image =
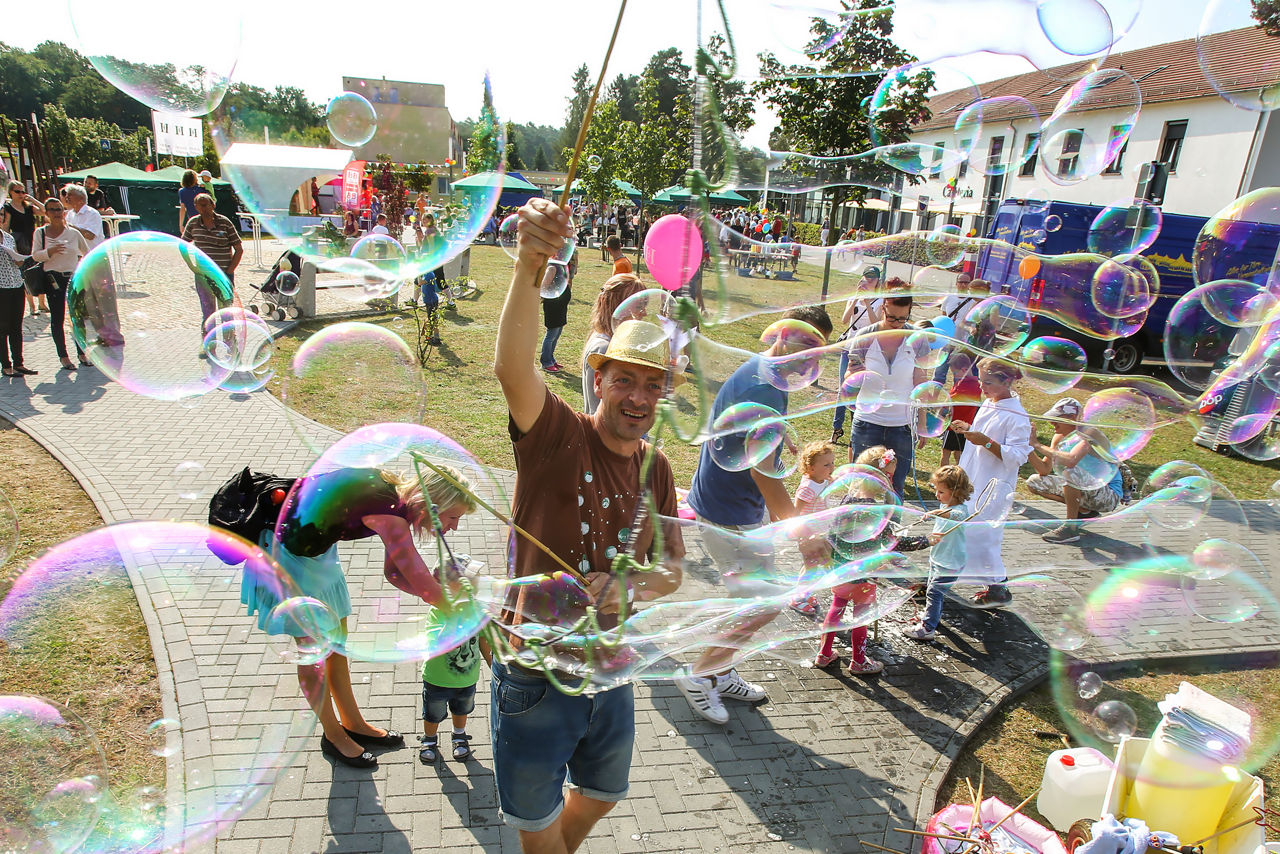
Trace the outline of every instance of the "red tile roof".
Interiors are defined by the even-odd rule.
[[[1122,69],[1139,82],[1144,104],[1181,100],[1218,94],[1201,68],[1195,39],[1185,39],[1111,55],[1099,67]],[[1200,47],[1221,88],[1231,91],[1255,90],[1280,85],[1280,38],[1268,36],[1255,26],[1206,36]],[[1088,70],[1088,63],[1078,63],[1041,71],[1035,71],[978,84],[983,100],[999,96],[1018,96],[1029,101],[1045,121],[1070,84],[1061,81],[1072,81]],[[913,127],[916,132],[953,127],[958,113],[974,100],[973,89],[966,88],[938,94],[930,99],[932,118]],[[1117,84],[1105,87],[1090,101],[1094,109],[1106,109],[1130,87]],[[983,112],[982,121],[1008,121],[1027,117],[1026,110],[1005,105]],[[1108,102],[1107,89],[1115,89],[1115,96]]]

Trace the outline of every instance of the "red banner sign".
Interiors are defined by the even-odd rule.
[[[361,160],[356,160],[347,164],[343,171],[342,194],[342,203],[345,210],[356,210],[360,209],[361,184],[364,177],[366,162]]]

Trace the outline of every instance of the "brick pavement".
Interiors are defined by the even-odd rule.
[[[769,702],[755,709],[735,707],[728,727],[715,727],[695,716],[670,682],[637,689],[637,738],[631,797],[604,820],[583,849],[590,851],[858,851],[857,836],[906,849],[889,824],[918,822],[932,810],[935,791],[967,737],[1008,697],[1036,683],[1046,672],[1047,647],[1012,613],[959,612],[949,617],[938,643],[919,645],[901,637],[902,611],[881,621],[873,653],[889,664],[882,678],[863,681],[794,664],[811,654],[808,644],[793,644],[754,659],[742,671],[769,688]],[[218,837],[214,847],[223,854],[331,851],[518,850],[516,835],[499,824],[483,702],[474,715],[475,761],[423,768],[410,748],[385,755],[372,775],[332,766],[316,749],[315,736],[299,739],[293,731],[302,704],[293,672],[240,611],[235,571],[214,563],[203,568],[213,582],[194,592],[175,591],[157,565],[129,567],[149,629],[163,685],[164,714],[181,722],[181,749],[169,759],[169,809],[208,795],[210,774],[219,793],[236,783],[254,738],[271,731],[302,752],[264,797]],[[0,412],[42,443],[74,473],[109,522],[156,518],[204,519],[205,501],[181,499],[173,468],[188,461],[204,465],[203,496],[242,464],[277,472],[302,472],[314,457],[279,404],[268,395],[208,394],[191,408],[132,395],[93,369],[59,373],[41,322],[28,321],[28,361],[41,375],[0,384]],[[1024,588],[1018,598],[1018,614],[1049,629],[1064,600],[1105,577],[1105,568],[1140,554],[1132,544],[1149,539],[1159,548],[1185,551],[1206,533],[1231,536],[1234,520],[1217,517],[1197,531],[1155,529],[1127,516],[1102,526],[1078,547],[1049,546],[1037,537],[1045,507],[1033,503],[1008,537],[1006,556],[1020,567],[1043,567],[1063,583]],[[1126,634],[1114,657],[1178,656],[1280,647],[1280,627],[1264,616],[1239,626],[1178,618],[1183,592],[1171,589],[1155,594],[1142,631]],[[352,665],[357,695],[369,719],[412,733],[418,729],[419,674],[415,663],[356,663]],[[379,578],[380,553],[367,542],[343,548],[356,610],[352,632],[368,631],[407,604]],[[1262,503],[1245,505],[1254,527],[1247,541],[1268,568],[1276,556],[1276,512]],[[501,547],[485,540],[474,520],[465,520],[453,542],[490,565],[502,565]],[[303,428],[318,445],[335,434],[312,424]]]

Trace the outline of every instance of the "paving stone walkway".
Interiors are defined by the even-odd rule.
[[[936,791],[965,740],[1004,700],[1044,678],[1048,649],[1022,620],[1052,628],[1064,598],[1090,590],[1115,565],[1142,554],[1134,544],[1150,540],[1160,549],[1184,553],[1206,535],[1244,537],[1232,512],[1194,530],[1155,529],[1127,516],[1096,530],[1077,546],[1049,546],[1037,536],[1052,509],[1032,503],[1006,540],[1005,555],[1017,567],[1041,567],[1058,581],[1024,585],[1016,613],[962,611],[950,615],[938,642],[920,645],[902,637],[906,607],[880,622],[872,654],[889,664],[882,678],[862,680],[788,663],[813,654],[799,645],[761,656],[742,668],[746,677],[768,686],[769,702],[755,708],[732,707],[730,724],[719,728],[697,718],[670,682],[637,689],[637,738],[630,796],[596,829],[583,851],[858,851],[858,837],[905,850],[909,843],[888,828],[922,821],[932,811]],[[243,465],[283,473],[302,473],[334,432],[296,421],[270,395],[213,392],[189,407],[133,395],[92,368],[60,373],[42,320],[27,322],[29,363],[39,376],[0,382],[0,414],[42,443],[77,477],[108,522],[172,518],[202,522],[210,490]],[[321,755],[314,735],[268,793],[210,845],[222,854],[272,854],[318,852],[517,851],[518,839],[498,818],[485,702],[473,717],[475,760],[423,767],[411,748],[385,754],[372,774],[334,766]],[[267,711],[292,717],[303,708],[293,668],[278,658],[239,607],[237,571],[217,564],[205,568],[219,583],[202,588],[197,608],[168,588],[161,568],[133,567],[135,585],[156,653],[166,716],[181,722],[181,749],[170,758],[168,804],[177,810],[203,774],[231,780]],[[1176,618],[1184,591],[1169,589],[1169,624],[1131,634],[1115,657],[1181,656],[1280,648],[1280,627],[1267,614],[1240,626]],[[369,719],[411,734],[419,731],[420,675],[416,663],[353,663],[358,700]],[[413,607],[380,579],[381,552],[368,542],[343,547],[354,607],[353,634],[396,619]],[[1268,568],[1277,556],[1277,513],[1264,503],[1246,503],[1249,545]],[[474,520],[465,520],[453,543],[492,567],[503,565],[502,543],[486,542]],[[192,477],[178,478],[174,470],[183,462],[199,463],[197,499],[188,498]],[[691,559],[701,559],[698,544],[690,544]]]

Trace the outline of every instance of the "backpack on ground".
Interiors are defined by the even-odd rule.
[[[298,479],[281,477],[267,473],[256,473],[246,468],[220,486],[210,501],[208,523],[212,528],[225,530],[255,544],[264,530],[274,530],[283,502]],[[211,551],[228,565],[236,565],[243,559],[217,547],[211,539],[209,545]]]

